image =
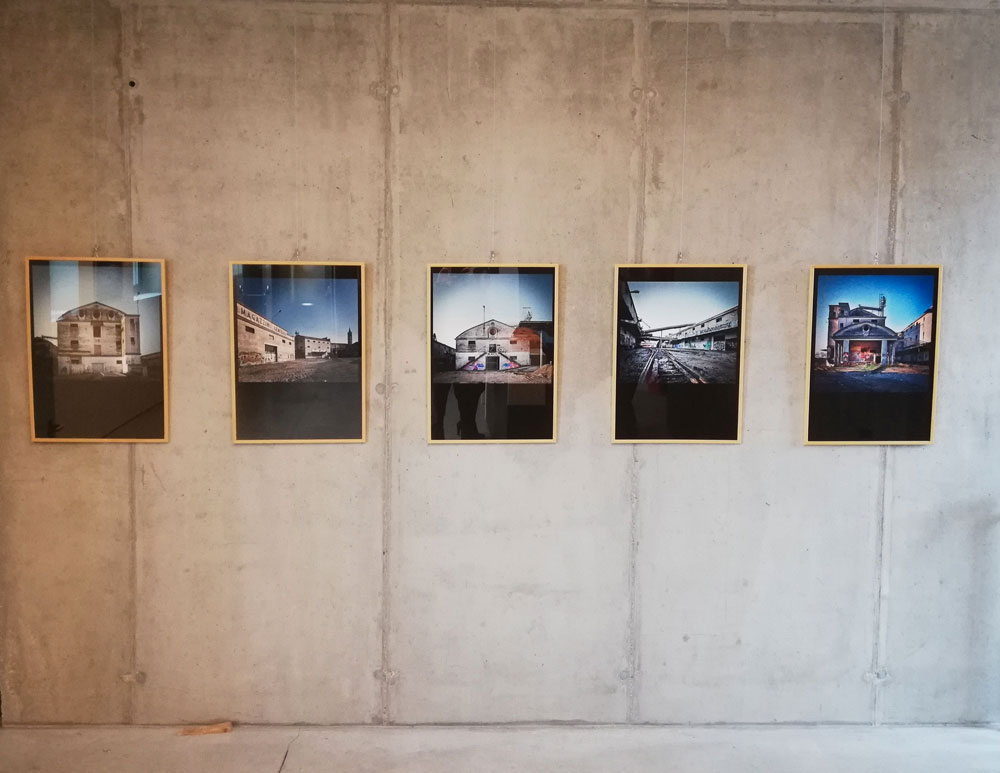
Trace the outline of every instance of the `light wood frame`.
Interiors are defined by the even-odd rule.
[[[848,265],[832,264],[810,266],[806,332],[805,389],[803,415],[803,436],[805,445],[820,446],[887,446],[928,445],[933,443],[934,439],[937,395],[937,378],[939,369],[940,351],[937,345],[940,339],[941,323],[940,311],[943,277],[943,269],[941,265],[924,264],[852,264]],[[809,439],[809,417],[811,386],[811,376],[815,334],[814,326],[815,322],[814,305],[816,286],[816,269],[823,270],[863,270],[867,271],[920,270],[937,271],[934,304],[934,356],[933,371],[931,375],[931,409],[928,440],[907,440],[845,441],[835,440],[814,441]]]
[[[29,411],[29,430],[31,442],[43,443],[169,443],[169,365],[167,311],[168,296],[167,291],[166,262],[162,259],[127,258],[115,257],[64,257],[26,256],[25,261],[25,286]],[[33,262],[91,263],[158,264],[160,271],[160,331],[163,377],[163,420],[164,432],[162,438],[53,438],[37,436],[35,425],[35,396],[33,372],[32,335],[34,325],[33,314],[34,308],[32,296],[31,267]]]
[[[232,443],[243,445],[308,444],[357,444],[367,442],[368,420],[368,368],[369,358],[368,325],[366,304],[367,290],[366,264],[362,262],[340,261],[265,261],[239,260],[229,262],[228,269],[231,382],[231,421]],[[234,267],[243,265],[282,266],[356,267],[360,269],[359,282],[359,305],[361,336],[361,436],[356,438],[256,439],[240,439],[237,435],[236,388],[238,373],[236,358],[235,299]]]
[[[427,442],[432,445],[451,444],[481,445],[488,444],[547,444],[556,443],[558,439],[559,373],[561,359],[559,314],[560,308],[560,265],[552,263],[432,263],[427,266],[426,335],[427,341],[425,364],[427,371],[426,391],[427,413]],[[433,296],[432,279],[434,269],[450,269],[535,269],[544,268],[553,270],[553,365],[552,382],[553,392],[552,415],[552,437],[536,439],[432,439],[432,371],[431,367],[432,351],[432,316]]]
[[[610,421],[612,444],[699,444],[730,445],[742,443],[743,429],[744,376],[746,368],[745,330],[746,314],[747,264],[700,263],[696,264],[661,263],[657,264],[635,263],[623,263],[614,265],[614,292],[612,330],[612,380]],[[620,269],[624,269],[740,269],[742,273],[740,296],[740,353],[738,381],[737,433],[735,439],[617,439],[616,434],[616,417],[617,397],[619,294]]]

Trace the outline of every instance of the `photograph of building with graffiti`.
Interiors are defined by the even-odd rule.
[[[364,426],[363,265],[355,263],[246,263],[231,263],[231,307],[234,437],[235,442],[327,442],[363,440]]]
[[[616,267],[615,352],[613,438],[615,442],[740,442],[745,267],[741,265],[669,265],[621,265]]]
[[[812,270],[806,440],[810,443],[926,443],[931,441],[936,364],[940,267],[929,266],[868,266],[860,267],[817,267]]]
[[[33,439],[37,441],[84,441],[163,442],[167,439],[167,401],[165,343],[164,263],[160,260],[28,258],[27,265],[28,319]]]
[[[486,265],[438,265],[429,267],[429,435],[431,442],[475,441],[553,441],[555,433],[557,265],[490,264]]]

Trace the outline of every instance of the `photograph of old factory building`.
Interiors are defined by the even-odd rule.
[[[454,355],[455,369],[464,371],[505,370],[531,366],[541,366],[546,364],[548,350],[548,361],[551,362],[552,340],[551,335],[552,329],[551,322],[536,322],[531,319],[531,311],[526,311],[526,318],[515,326],[495,319],[488,320],[459,333],[455,340]]]
[[[511,269],[503,273],[478,273],[447,271],[432,272],[431,355],[433,379],[438,382],[468,382],[551,383],[555,349],[553,314],[554,302],[554,281],[552,272],[540,273]]]
[[[159,274],[147,266],[141,273],[133,262],[38,261],[32,264],[32,301],[34,309],[34,336],[40,347],[47,349],[55,374],[61,376],[106,376],[123,375],[142,376],[159,365],[162,357],[160,314]]]
[[[890,365],[896,363],[925,363],[929,362],[933,331],[934,308],[928,308],[918,317],[897,333],[886,325],[886,296],[880,295],[878,307],[860,306],[853,307],[847,302],[830,305],[829,312],[826,349],[820,352],[831,365]]]
[[[99,374],[125,374],[142,370],[140,346],[139,314],[129,314],[100,302],[93,302],[65,312],[57,320],[57,370],[60,375]]]
[[[357,277],[341,278],[316,273],[322,266],[297,266],[298,272],[279,264],[235,264],[234,269],[234,325],[235,355],[238,381],[351,381],[360,379],[361,340],[355,332],[360,330],[360,289]]]
[[[936,276],[930,273],[896,272],[882,268],[852,274],[816,272],[815,287],[813,378],[814,386],[825,389],[846,390],[862,387],[866,390],[905,391],[930,388],[930,370],[934,344]]]
[[[295,359],[326,358],[345,354],[353,347],[353,330],[348,328],[345,342],[333,342],[329,336],[320,337],[291,333],[238,302],[236,308],[238,352],[239,365],[248,366],[282,362]]]
[[[237,357],[240,367],[282,362],[294,359],[296,355],[294,337],[280,326],[253,311],[242,303],[236,302]]]

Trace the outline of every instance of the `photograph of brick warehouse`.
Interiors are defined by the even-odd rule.
[[[729,265],[670,265],[652,266],[623,265],[616,268],[616,332],[614,440],[621,442],[734,442],[738,440],[742,354],[744,267]]]
[[[318,263],[308,262],[262,263],[247,262],[231,264],[231,312],[233,379],[234,442],[356,442],[364,439],[363,265],[358,263]]]
[[[428,421],[429,442],[554,442],[557,362],[557,306],[558,266],[549,264],[506,264],[452,265],[429,266],[428,352],[429,388]]]
[[[161,261],[48,259],[30,258],[29,265],[33,413],[35,439],[92,440],[165,440],[166,397],[163,349],[162,265]]]
[[[358,327],[359,303],[357,281],[353,279],[250,277],[244,275],[236,281],[235,320],[237,379],[244,382],[311,381],[356,381],[360,379],[360,341],[355,341],[354,329]],[[277,318],[293,330],[279,325]]]
[[[810,343],[809,394],[807,439],[814,442],[929,442],[933,401],[939,271],[938,267],[898,266],[838,267],[826,267],[813,269]]]

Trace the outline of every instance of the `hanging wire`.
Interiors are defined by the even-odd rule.
[[[684,75],[684,83],[682,121],[681,171],[680,188],[680,217],[678,255],[677,263],[682,262],[683,258],[682,252],[685,242],[686,200],[686,155],[689,67],[690,23],[691,6],[688,0],[686,11],[685,32]]]
[[[498,32],[497,9],[495,4],[492,10],[491,68],[492,72],[491,97],[491,180],[492,178],[490,240],[489,263],[495,262],[496,256],[496,243],[498,194],[497,133],[497,111],[496,106],[497,84],[497,56]]]
[[[874,210],[873,245],[873,260],[875,265],[879,265],[880,226],[881,212],[881,185],[883,142],[883,134],[885,95],[885,56],[887,16],[884,2],[882,3],[880,77],[879,96],[880,100],[879,113],[877,163],[876,168],[876,194]]]
[[[98,193],[99,183],[97,137],[96,81],[95,76],[96,66],[95,13],[94,2],[91,0],[90,7],[90,61],[91,131],[92,171],[92,217],[93,257],[98,257],[100,250],[98,228]]]
[[[299,137],[298,112],[298,63],[297,40],[297,8],[293,7],[292,11],[293,31],[293,67],[292,112],[294,145],[296,149],[294,154],[295,208],[294,218],[295,232],[295,248],[292,260],[299,260],[301,255],[302,226],[301,199],[301,169],[299,149],[301,145]]]

